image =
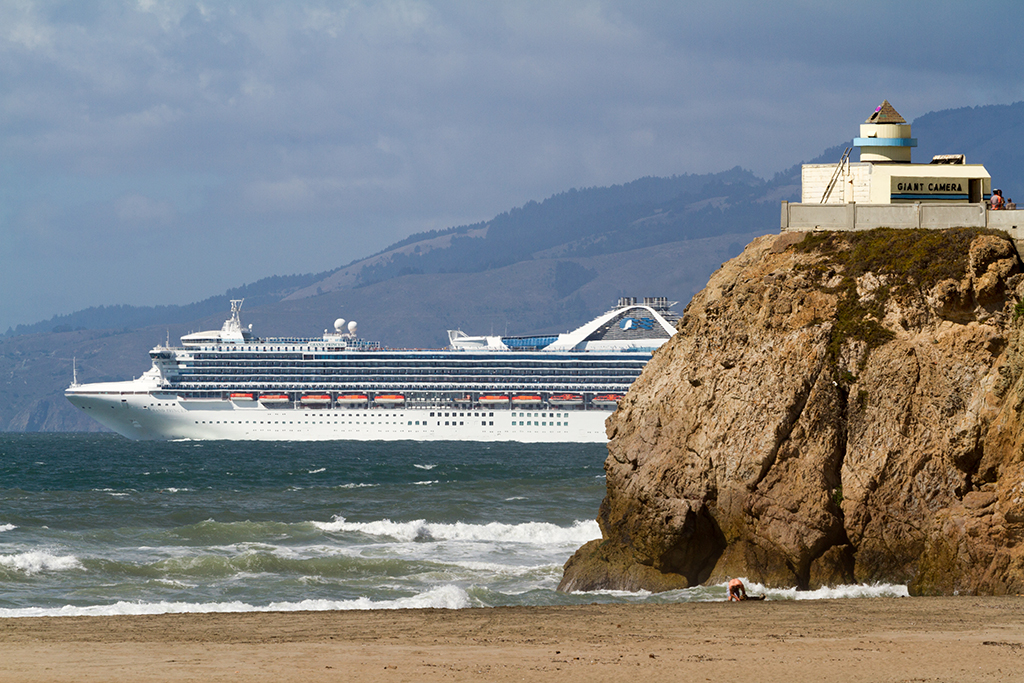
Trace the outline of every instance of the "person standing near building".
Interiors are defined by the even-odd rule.
[[[1000,210],[1004,208],[1005,203],[1000,189],[995,189],[992,194],[990,201],[990,210]]]

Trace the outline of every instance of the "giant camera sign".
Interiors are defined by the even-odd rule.
[[[937,178],[919,177],[915,178],[901,177],[891,177],[890,201],[962,200],[968,200],[969,185],[967,178]]]

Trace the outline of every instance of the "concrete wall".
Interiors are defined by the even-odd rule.
[[[1001,230],[1004,230],[1013,235],[1019,230],[1023,239],[1024,237],[1024,210],[1009,210],[1005,211],[988,211],[988,227]]]
[[[897,229],[946,229],[956,227],[979,227],[1003,230],[1014,240],[1019,254],[1024,258],[1024,210],[989,211],[984,204],[933,204],[927,203],[905,204],[839,204],[791,203],[783,201],[781,208],[781,231],[856,231],[887,227]]]

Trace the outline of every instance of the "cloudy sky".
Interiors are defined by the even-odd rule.
[[[414,232],[474,222],[570,188],[627,182],[642,176],[713,172],[740,165],[766,177],[845,140],[884,97],[909,120],[933,110],[1024,100],[1021,39],[1022,11],[1018,2],[855,2],[522,1],[379,0],[375,2],[183,0],[0,0],[0,330],[93,305],[187,303],[269,275],[321,271],[366,255]]]

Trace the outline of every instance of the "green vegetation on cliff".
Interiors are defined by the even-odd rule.
[[[977,236],[985,234],[998,235],[998,231],[975,228],[956,228],[944,231],[881,228],[862,232],[823,232],[809,233],[793,247],[797,253],[815,254],[821,258],[813,264],[800,268],[813,276],[817,284],[838,295],[828,354],[834,363],[838,360],[843,346],[850,340],[864,341],[869,351],[893,339],[895,334],[880,323],[890,296],[904,298],[925,296],[940,282],[947,280],[960,281],[967,271],[970,245]],[[870,273],[882,283],[867,298],[858,292],[858,280]]]

